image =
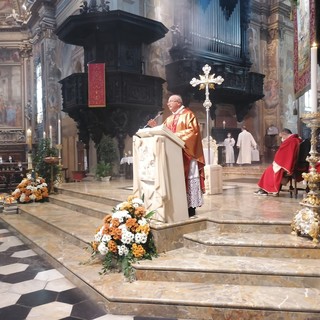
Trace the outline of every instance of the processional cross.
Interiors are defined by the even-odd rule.
[[[206,109],[207,131],[208,154],[208,163],[210,166],[210,141],[209,136],[210,138],[209,118],[210,114],[209,112],[212,105],[212,104],[209,98],[209,89],[215,89],[215,84],[221,85],[224,80],[221,76],[213,77],[216,75],[214,74],[209,75],[211,68],[207,63],[202,69],[204,73],[204,75],[199,75],[200,79],[193,78],[190,82],[190,84],[195,88],[198,84],[199,86],[199,90],[205,89],[205,100],[203,104],[203,105]]]

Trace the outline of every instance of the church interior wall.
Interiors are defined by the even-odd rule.
[[[273,124],[280,128],[287,127],[296,132],[298,131],[298,120],[299,114],[304,108],[304,99],[295,100],[293,89],[293,27],[290,18],[290,1],[280,1],[252,0],[252,11],[248,34],[251,71],[265,74],[264,87],[265,98],[254,103],[250,111],[241,123],[236,122],[233,105],[217,105],[216,118],[211,124],[220,126],[226,116],[231,126],[238,127],[245,124],[253,134],[262,150],[264,149],[264,136],[268,127]],[[51,3],[55,6],[55,11],[43,9],[31,25],[29,31],[17,32],[1,32],[0,43],[0,53],[6,47],[21,49],[26,43],[32,46],[32,56],[20,61],[22,74],[26,80],[21,86],[22,97],[21,108],[25,107],[29,101],[35,114],[36,109],[35,88],[35,64],[40,61],[43,65],[44,77],[45,132],[52,124],[54,140],[57,140],[57,121],[60,116],[62,123],[62,130],[65,143],[63,147],[63,164],[68,167],[69,175],[72,170],[77,170],[79,160],[76,148],[78,143],[76,123],[66,114],[61,111],[62,106],[60,85],[58,81],[73,73],[84,71],[82,48],[64,43],[57,39],[51,26],[45,24],[49,21],[45,19],[44,27],[39,28],[42,21],[41,14],[46,15],[55,14],[55,27],[59,25],[71,14],[77,14],[82,3],[81,0],[72,1],[62,0]],[[118,9],[141,15],[162,22],[168,29],[176,23],[173,12],[177,5],[182,12],[189,10],[189,0],[141,0],[137,1],[121,0],[110,0],[110,10]],[[169,52],[172,45],[172,32],[168,32],[165,37],[150,45],[143,45],[143,73],[166,79],[165,66],[172,61]],[[201,101],[191,101],[190,106],[197,116],[205,133],[206,131],[206,113]],[[166,105],[168,97],[173,93],[168,91],[166,83],[163,84],[163,95],[164,119],[170,113]],[[129,151],[132,143],[132,138],[128,136],[125,145],[125,151]],[[90,158],[94,159],[94,149],[90,146]],[[23,121],[21,127],[23,131],[29,124]],[[12,10],[7,8],[7,15]],[[38,131],[38,138],[42,135]]]
[[[285,33],[283,41],[281,44],[280,51],[281,81],[282,84],[281,89],[281,97],[280,95],[282,105],[281,114],[281,120],[284,127],[289,128],[293,132],[297,132],[297,128],[298,118],[296,110],[295,111],[296,106],[292,84],[294,81],[293,66],[294,56],[292,42],[293,44],[293,37],[292,33]]]
[[[260,40],[259,51],[267,53],[259,57],[260,68],[265,75],[264,90],[265,97],[256,103],[261,114],[257,119],[260,124],[260,137],[257,139],[263,142],[267,130],[271,125],[275,125],[279,130],[284,127],[289,126],[292,131],[298,133],[298,121],[297,117],[293,115],[292,107],[293,103],[290,99],[294,96],[293,87],[293,25],[290,16],[291,9],[289,1],[280,2],[274,1],[271,5],[270,14],[265,13],[260,34]],[[264,148],[266,152],[266,146]]]

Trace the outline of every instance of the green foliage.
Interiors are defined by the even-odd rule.
[[[112,172],[112,164],[110,163],[106,163],[102,161],[100,161],[97,165],[95,171],[95,175],[97,179],[101,179],[103,177],[111,176]]]
[[[57,155],[57,150],[54,148],[50,147],[50,139],[41,139],[37,147],[36,154],[33,160],[35,168],[34,169],[37,174],[45,179],[47,183],[50,183],[51,179],[51,166],[53,166],[53,181],[55,181],[58,173],[58,166],[55,164],[49,164],[44,161],[44,158],[49,157],[56,157]]]
[[[114,142],[112,138],[103,134],[101,139],[99,143],[96,145],[97,153],[98,162],[113,163],[117,158],[117,150]]]
[[[112,173],[113,168],[113,164],[117,159],[117,149],[115,144],[112,138],[103,134],[101,139],[100,141],[96,146],[98,163],[95,171],[96,177],[100,178],[103,177],[110,176]]]

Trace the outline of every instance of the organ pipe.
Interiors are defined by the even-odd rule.
[[[190,16],[193,21],[189,21],[191,41],[194,49],[213,52],[240,58],[241,54],[241,33],[240,0],[238,0],[230,16],[228,16],[221,7],[218,0],[211,0],[205,11],[200,5],[199,0],[191,0],[191,8],[192,15]]]

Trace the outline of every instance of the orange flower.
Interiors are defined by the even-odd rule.
[[[137,198],[137,196],[131,195],[129,197],[128,195],[128,200],[126,201],[131,202],[132,202],[133,199]]]
[[[109,224],[105,224],[103,230],[102,229],[102,234],[109,234],[109,229],[110,225]]]
[[[111,223],[113,227],[119,227],[120,223],[120,222],[118,218],[113,218],[115,219],[112,219]]]
[[[133,255],[137,258],[139,258],[143,257],[145,253],[145,249],[140,245],[137,245],[135,242],[132,246],[132,251]]]
[[[121,205],[120,210],[124,210],[131,211],[132,209],[132,205],[128,202],[123,202]]]
[[[103,222],[104,224],[109,223],[110,223],[110,222],[112,219],[112,215],[110,214],[108,214],[104,217]]]
[[[46,189],[44,192],[43,190],[42,196],[45,198],[49,197],[48,191]]]
[[[136,230],[137,234],[138,232],[142,232],[146,234],[149,234],[150,230],[150,226],[148,225],[146,225],[142,226],[140,224]]]
[[[91,241],[91,246],[95,252],[96,251],[98,250],[99,242],[93,241],[92,243]]]
[[[15,193],[14,196],[15,200],[16,200],[20,197],[21,193],[19,192],[20,193]]]
[[[137,207],[135,210],[135,215],[139,218],[143,217],[144,216],[146,211],[145,208],[140,206],[141,207]]]
[[[108,242],[108,248],[111,252],[116,253],[117,253],[117,245],[115,241],[111,240]]]
[[[110,227],[109,229],[109,233],[113,238],[115,240],[120,240],[122,235],[122,233],[121,229],[116,228],[114,227]]]
[[[129,228],[131,229],[133,226],[135,230],[137,226],[136,227],[137,223],[137,219],[133,218],[129,218],[128,220],[127,218],[126,224],[127,228]]]

